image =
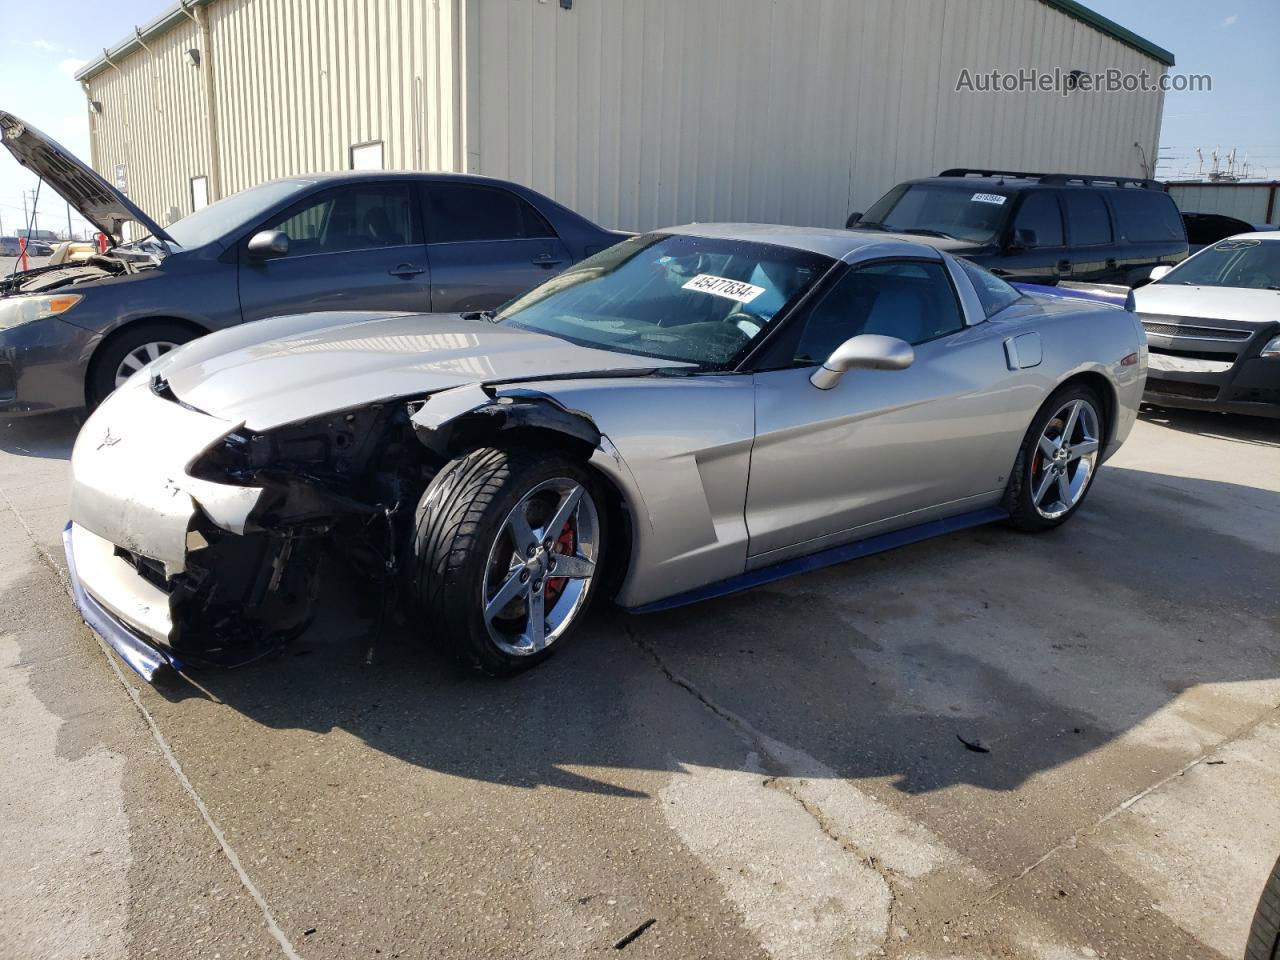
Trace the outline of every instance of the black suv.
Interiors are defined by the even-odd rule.
[[[1144,282],[1151,267],[1177,263],[1188,257],[1188,240],[1174,199],[1154,180],[1062,174],[1046,174],[957,168],[944,171],[938,176],[904,182],[891,189],[865,213],[853,213],[846,224],[850,229],[877,230],[935,238],[932,244],[974,262],[1009,280],[1047,284],[1067,280],[1135,286]]]

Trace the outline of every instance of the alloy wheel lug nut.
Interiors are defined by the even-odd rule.
[[[520,572],[520,582],[527,582],[530,577],[529,571],[527,569]]]
[[[533,582],[533,591],[539,591],[542,589],[543,583],[540,579]]]
[[[528,558],[532,559],[536,555],[537,551],[537,545],[533,545],[528,548],[527,553]]]

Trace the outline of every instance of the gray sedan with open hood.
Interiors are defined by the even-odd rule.
[[[296,176],[257,185],[194,212],[162,228],[118,190],[43,133],[0,110],[0,141],[14,158],[112,240],[107,252],[73,264],[53,264],[0,278],[0,413],[25,414],[93,406],[147,362],[207,332],[280,314],[316,310],[453,311],[490,309],[533,287],[567,265],[617,242],[623,235],[603,229],[525,186],[483,177],[397,171],[366,171]],[[134,239],[123,243],[128,224]]]
[[[491,674],[526,668],[560,648],[595,596],[641,611],[674,606],[968,526],[1006,518],[1027,531],[1056,527],[1079,509],[1101,465],[1131,431],[1143,386],[1147,353],[1137,320],[1123,309],[1064,296],[1026,295],[977,267],[907,237],[741,224],[688,226],[632,238],[578,264],[494,313],[289,315],[212,334],[150,363],[105,401],[85,425],[74,448],[72,514],[65,541],[77,599],[86,618],[145,676],[169,665],[245,662],[277,648],[308,626],[326,556],[388,605],[404,605],[423,632],[447,640],[464,660]]]

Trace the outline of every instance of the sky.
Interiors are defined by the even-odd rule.
[[[1207,161],[1214,148],[1225,154],[1233,148],[1250,160],[1255,175],[1280,180],[1280,123],[1274,66],[1280,46],[1280,2],[1276,0],[1161,0],[1086,0],[1086,5],[1176,54],[1175,72],[1210,74],[1212,92],[1166,94],[1157,176],[1181,178],[1197,176],[1197,146]],[[27,121],[85,160],[89,157],[88,127],[84,96],[72,75],[81,66],[172,5],[170,0],[0,0],[0,107]],[[10,234],[22,223],[23,191],[35,188],[36,181],[6,155],[0,153],[0,234]],[[40,228],[66,230],[66,204],[47,192],[39,203]],[[84,228],[73,213],[74,226]]]

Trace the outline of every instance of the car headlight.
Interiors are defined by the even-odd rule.
[[[71,309],[83,299],[82,295],[70,294],[55,294],[44,296],[19,296],[0,300],[0,330],[5,330],[40,319],[61,315]]]
[[[1271,339],[1262,349],[1259,355],[1264,358],[1280,358],[1280,335]]]

